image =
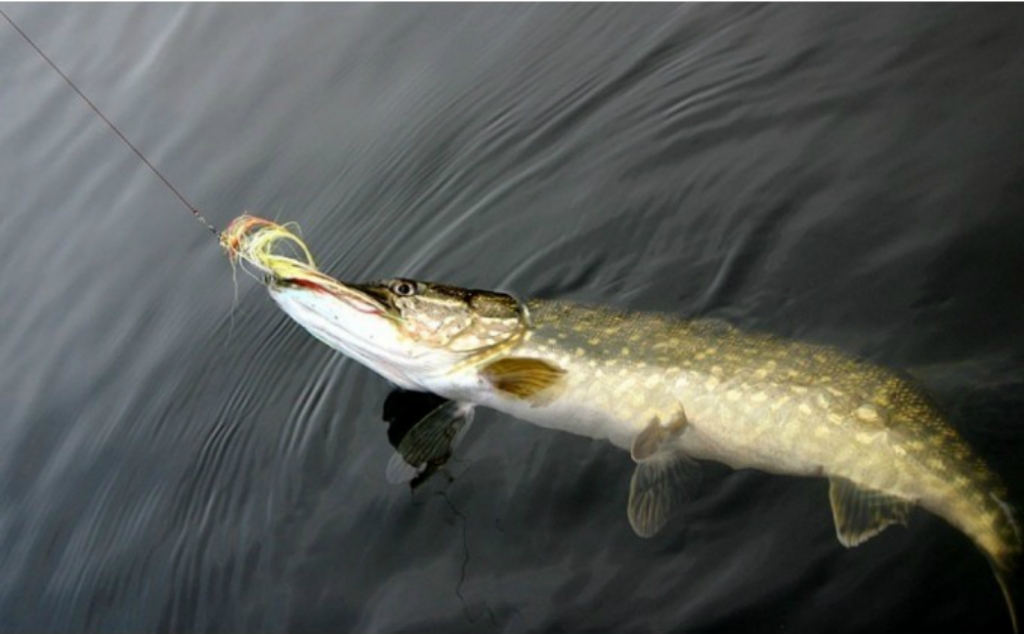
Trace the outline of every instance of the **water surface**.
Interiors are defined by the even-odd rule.
[[[1024,301],[1024,11],[1015,6],[557,5],[9,5],[3,8],[218,227],[243,211],[299,222],[323,269],[345,280],[401,275],[684,315],[715,315],[742,326],[822,342],[916,374],[949,410],[952,422],[1024,500]],[[446,483],[437,480],[413,495],[383,479],[391,450],[380,411],[390,389],[384,381],[321,345],[276,310],[257,283],[233,275],[210,235],[10,28],[0,23],[0,298],[0,629],[7,631],[585,631],[1007,631],[1006,611],[984,559],[963,536],[926,513],[850,552],[835,541],[825,482],[708,466],[701,495],[654,540],[636,539],[625,518],[630,457],[604,443],[541,430],[492,412],[480,412]]]

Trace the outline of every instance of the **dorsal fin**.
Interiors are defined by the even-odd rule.
[[[522,399],[529,399],[557,385],[564,380],[565,370],[551,363],[541,359],[521,357],[507,357],[488,364],[480,370],[480,374],[497,390],[507,395]]]
[[[844,478],[833,476],[830,480],[830,497],[838,540],[847,548],[856,546],[876,535],[889,526],[895,524],[905,525],[913,504],[909,502],[874,490],[863,488]]]

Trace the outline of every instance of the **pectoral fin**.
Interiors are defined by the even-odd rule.
[[[679,507],[693,497],[700,482],[701,476],[699,465],[682,453],[661,451],[638,463],[631,480],[628,507],[628,516],[631,527],[641,537],[650,537],[656,534],[667,522]]]
[[[873,490],[860,487],[848,480],[838,477],[830,477],[830,497],[838,540],[847,548],[856,546],[876,535],[889,526],[895,524],[905,525],[913,504],[904,500]]]
[[[480,374],[497,390],[511,396],[522,399],[530,399],[556,386],[562,382],[566,373],[564,369],[541,359],[518,357],[509,357],[492,362],[481,369]]]
[[[394,484],[408,482],[414,488],[423,482],[450,459],[453,451],[469,429],[473,416],[473,404],[450,401],[446,401],[412,426],[397,445],[396,450],[388,462],[386,473],[387,480]]]

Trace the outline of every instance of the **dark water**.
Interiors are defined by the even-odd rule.
[[[1017,6],[554,5],[549,6],[4,5],[8,12],[219,227],[244,210],[300,223],[324,270],[348,280],[405,275],[520,293],[727,318],[737,324],[831,344],[918,375],[950,411],[952,422],[1024,498],[1024,12]],[[850,552],[835,540],[824,482],[707,466],[702,495],[652,541],[635,538],[625,517],[630,457],[605,444],[537,428],[482,411],[452,467],[454,483],[436,479],[413,496],[383,479],[391,450],[381,418],[387,383],[315,342],[274,308],[257,283],[239,278],[236,307],[230,267],[211,238],[6,24],[0,23],[0,616],[2,631],[584,631],[1007,631],[1007,615],[986,563],[965,537],[926,513]]]

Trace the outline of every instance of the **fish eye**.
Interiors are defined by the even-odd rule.
[[[398,280],[391,284],[391,290],[396,294],[400,296],[411,296],[415,294],[416,288],[414,284],[410,282],[402,280]]]

